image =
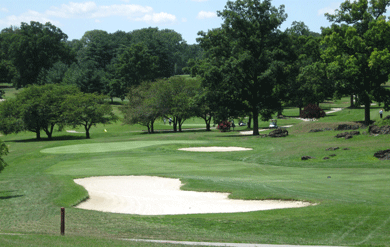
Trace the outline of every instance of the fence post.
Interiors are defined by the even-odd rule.
[[[65,233],[65,209],[63,206],[61,209],[61,235],[64,235]]]

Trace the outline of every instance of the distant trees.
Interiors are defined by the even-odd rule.
[[[9,44],[7,52],[8,56],[17,72],[17,76],[14,76],[13,81],[15,87],[18,88],[24,87],[31,84],[37,84],[38,76],[42,69],[50,69],[55,62],[62,61],[69,64],[74,60],[74,55],[66,44],[67,36],[61,30],[50,23],[42,24],[38,22],[31,21],[30,24],[22,23],[19,29],[15,30],[8,39]]]
[[[108,33],[102,30],[87,31],[80,40],[67,41],[67,35],[50,23],[42,24],[38,22],[31,22],[30,24],[22,23],[20,27],[12,27],[3,29],[0,34],[0,82],[13,82],[15,87],[21,88],[31,84],[36,84],[40,85],[54,83],[64,83],[78,86],[83,93],[101,93],[107,95],[112,99],[116,97],[124,99],[131,85],[138,85],[144,80],[155,80],[159,78],[166,78],[183,73],[182,68],[187,66],[188,59],[199,57],[202,52],[198,45],[187,45],[180,34],[172,30],[153,28],[146,28],[129,32],[118,31],[114,33]]]
[[[102,96],[90,94],[81,94],[77,87],[67,85],[51,84],[41,85],[43,86],[35,85],[28,86],[24,90],[17,94],[16,98],[5,101],[0,104],[0,131],[4,134],[17,133],[23,131],[30,131],[35,133],[37,139],[41,139],[41,131],[43,131],[51,140],[55,125],[60,129],[67,125],[84,125],[87,132],[87,138],[89,138],[89,128],[96,123],[107,123],[108,121],[116,119],[111,112],[112,110],[110,106],[104,106],[102,100]]]
[[[159,118],[172,118],[173,129],[176,133],[177,130],[182,131],[182,124],[188,119],[195,116],[201,110],[197,110],[198,105],[195,98],[200,88],[200,84],[191,79],[186,79],[182,77],[175,76],[167,79],[162,79],[152,82],[145,81],[138,86],[133,86],[128,95],[129,102],[123,107],[124,119],[124,123],[129,124],[139,124],[148,127],[148,133],[154,133],[154,121]]]

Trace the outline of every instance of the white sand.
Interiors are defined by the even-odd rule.
[[[203,152],[222,152],[241,151],[247,151],[254,150],[251,148],[233,147],[220,147],[215,146],[211,147],[199,147],[181,148],[177,150],[184,151]]]
[[[118,213],[144,215],[164,215],[187,214],[220,213],[244,212],[275,209],[305,207],[311,205],[310,203],[293,201],[274,201],[270,200],[262,201],[232,200],[227,198],[229,194],[227,193],[204,192],[184,191],[180,190],[181,184],[180,179],[142,176],[109,176],[105,177],[93,177],[73,180],[78,184],[84,186],[89,193],[90,199],[78,205],[77,208],[107,212]]]

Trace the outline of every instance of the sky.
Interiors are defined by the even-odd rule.
[[[49,22],[59,28],[68,36],[68,40],[81,39],[85,32],[97,29],[113,33],[119,30],[127,32],[148,27],[156,27],[160,29],[170,29],[180,33],[185,41],[189,44],[196,44],[197,32],[202,31],[207,31],[221,26],[223,20],[217,16],[217,11],[222,11],[226,4],[227,0],[84,0],[75,0],[71,1],[65,0],[0,0],[0,30],[11,26],[20,26],[21,22],[37,21],[43,23]],[[320,33],[321,27],[328,27],[331,23],[325,18],[324,13],[334,13],[335,9],[339,8],[341,1],[333,0],[272,0],[272,5],[276,7],[284,5],[288,18],[279,29],[284,30],[290,27],[293,21],[303,21],[311,31]]]

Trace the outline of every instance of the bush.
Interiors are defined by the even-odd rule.
[[[230,131],[231,123],[229,121],[225,120],[225,121],[220,122],[217,127],[217,130],[218,128],[221,132],[225,132]]]
[[[300,115],[301,118],[316,118],[325,117],[325,112],[318,106],[314,104],[309,104],[303,109]]]

